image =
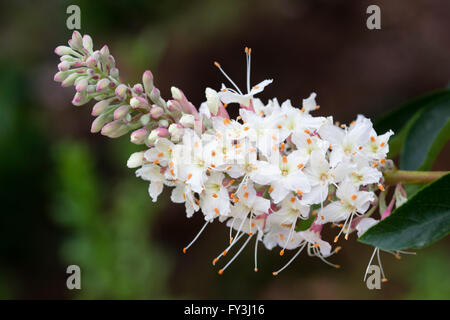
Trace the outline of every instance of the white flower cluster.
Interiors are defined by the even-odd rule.
[[[197,111],[178,88],[172,87],[172,100],[164,101],[153,84],[153,77],[148,70],[143,77],[143,86],[139,84],[131,88],[120,83],[114,61],[108,50],[93,51],[91,38],[74,33],[69,47],[58,47],[56,51],[61,57],[60,71],[54,79],[63,82],[63,86],[75,85],[78,92],[73,102],[79,106],[93,98],[99,100],[93,112],[99,120],[94,121],[93,129],[111,137],[117,137],[133,130],[131,142],[148,146],[145,150],[132,154],[127,164],[131,168],[138,168],[135,175],[150,182],[149,193],[155,202],[165,186],[172,187],[171,200],[176,203],[184,203],[188,218],[201,211],[206,223],[184,252],[192,245],[210,222],[217,220],[226,224],[230,231],[230,240],[225,250],[213,260],[214,264],[242,239],[246,239],[228,263],[218,271],[220,275],[242,251],[251,239],[255,239],[255,271],[257,271],[257,246],[260,241],[269,249],[279,246],[281,256],[286,250],[299,249],[275,275],[287,267],[305,247],[309,255],[316,256],[331,265],[325,258],[337,252],[340,246],[332,250],[331,244],[321,239],[322,227],[328,223],[340,226],[341,230],[334,240],[342,233],[347,237],[363,219],[371,205],[375,205],[377,198],[375,191],[384,189],[382,171],[387,164],[388,140],[393,131],[377,136],[370,120],[361,115],[348,126],[335,124],[332,117],[313,117],[310,112],[318,109],[315,93],[304,99],[301,108],[294,107],[289,99],[281,104],[275,98],[266,104],[254,96],[273,81],[265,80],[254,86],[250,85],[251,50],[246,47],[247,69],[247,90],[244,94],[223,70],[219,63],[214,63],[229,81],[233,88],[222,85],[221,90],[206,89],[206,100]],[[239,117],[231,120],[226,109],[231,103],[239,105]],[[307,220],[307,228],[301,228],[300,220]]]
[[[391,131],[380,136],[374,131],[370,120],[360,115],[350,126],[336,126],[331,117],[314,117],[309,112],[318,109],[315,92],[303,101],[302,108],[295,108],[288,99],[280,105],[275,98],[266,105],[253,96],[272,80],[266,80],[248,90],[247,94],[223,86],[219,93],[210,88],[206,90],[207,101],[200,107],[200,120],[197,126],[193,118],[183,124],[178,135],[182,139],[159,138],[149,150],[133,154],[128,163],[128,167],[140,167],[136,173],[138,177],[150,181],[149,193],[154,202],[165,186],[174,187],[170,198],[173,202],[185,204],[187,216],[191,217],[197,211],[201,211],[207,223],[216,219],[227,224],[230,229],[230,245],[225,249],[224,254],[244,235],[249,235],[241,250],[253,236],[257,242],[261,240],[269,250],[278,245],[282,256],[285,250],[308,247],[309,254],[324,258],[334,253],[330,244],[322,240],[320,234],[323,224],[344,222],[341,231],[348,233],[352,228],[352,217],[364,215],[376,198],[374,190],[383,189],[381,168],[385,165]],[[239,116],[236,120],[217,114],[218,110],[231,103],[240,104]],[[297,221],[309,219],[314,213],[318,216],[308,230],[296,231]],[[215,264],[224,253],[214,260]],[[226,269],[227,265],[218,272]]]

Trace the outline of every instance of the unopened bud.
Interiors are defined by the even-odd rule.
[[[72,104],[76,106],[80,106],[88,102],[89,99],[87,98],[86,94],[81,92],[77,92],[74,97],[72,101]]]
[[[148,70],[144,72],[143,77],[142,79],[145,91],[149,96],[154,86],[153,83],[153,75],[150,70]]]
[[[70,74],[69,72],[65,71],[59,71],[61,72],[57,72],[54,77],[54,81],[59,82],[61,82],[65,80]]]
[[[103,60],[106,62],[110,54],[109,49],[107,45],[104,45],[100,51],[100,54]]]
[[[169,122],[167,120],[163,119],[164,120],[159,120],[158,123],[159,126],[162,127],[167,128],[169,126]]]
[[[136,84],[133,86],[133,90],[137,95],[141,95],[144,91],[144,90],[141,84]]]
[[[154,87],[151,92],[150,95],[150,99],[155,103],[159,101],[160,95],[160,91],[155,87]]]
[[[94,133],[99,132],[102,128],[111,118],[112,117],[108,114],[100,114],[92,123],[91,128],[91,132]]]
[[[150,111],[150,114],[153,119],[157,119],[161,117],[164,113],[164,109],[160,107],[157,106],[153,106]]]
[[[71,48],[78,50],[82,50],[83,48],[83,42],[81,34],[77,31],[74,31],[72,35],[72,37],[70,41],[69,39],[69,44]]]
[[[130,103],[131,107],[135,109],[138,108],[147,108],[149,105],[146,99],[145,99],[141,97],[134,97],[130,99]]]
[[[84,35],[82,39],[82,43],[84,48],[90,53],[92,52],[93,48],[93,43],[92,38],[88,35]]]
[[[169,111],[174,112],[181,112],[182,108],[178,101],[174,100],[169,100],[167,103],[167,107]]]
[[[110,76],[116,79],[120,78],[119,77],[119,71],[118,69],[114,67],[115,68],[111,68],[110,72]]]
[[[92,116],[98,116],[109,106],[110,100],[102,100],[98,102],[93,106],[92,112]]]
[[[98,61],[97,60],[94,56],[91,56],[86,59],[86,64],[89,68],[93,68],[97,66]]]
[[[171,136],[171,140],[175,142],[178,142],[181,138],[184,133],[184,131],[183,127],[179,124],[171,124],[168,129],[169,132]]]
[[[205,93],[207,99],[207,103],[206,101],[209,110],[213,115],[217,115],[218,110],[220,105],[220,102],[219,97],[216,91],[210,88],[206,88]]]
[[[58,46],[58,47],[54,49],[56,50],[54,51],[57,55],[61,56],[66,55],[78,55],[73,49],[67,46]]]
[[[114,115],[114,120],[118,120],[124,118],[128,113],[130,109],[131,109],[129,105],[123,105],[119,107],[114,111],[113,117]]]
[[[88,81],[87,78],[79,78],[76,82],[76,87],[75,87],[77,92],[81,92],[86,90],[88,85]]]
[[[179,122],[181,122],[179,123],[185,127],[191,128],[194,127],[195,121],[195,119],[193,115],[189,114],[184,114],[181,118]]]
[[[121,100],[124,100],[126,97],[127,90],[127,86],[123,84],[121,84],[116,88],[115,92],[116,96]]]
[[[155,142],[157,138],[162,137],[167,137],[170,135],[168,130],[165,128],[158,128],[153,130],[152,130],[148,138],[147,139],[147,143],[152,144]]]
[[[145,114],[141,116],[140,121],[143,126],[146,126],[150,121],[150,114]]]
[[[130,141],[135,144],[143,144],[148,135],[148,130],[144,128],[142,128],[132,132],[130,137]]]
[[[69,69],[71,65],[70,62],[66,61],[62,61],[62,62],[58,64],[58,69],[61,71],[65,71]]]
[[[136,152],[130,155],[130,156],[127,162],[127,167],[130,168],[136,168],[142,166],[144,158],[144,151],[140,151],[142,152]]]
[[[182,100],[184,97],[183,93],[179,89],[175,87],[171,87],[171,89],[172,97],[177,100]]]
[[[109,86],[110,82],[108,79],[104,78],[99,81],[98,81],[96,89],[97,92],[101,92],[107,88]]]
[[[101,130],[101,134],[111,138],[116,138],[121,136],[128,132],[128,128],[126,124],[121,120],[116,120],[106,124]]]
[[[62,87],[68,87],[73,85],[75,81],[75,80],[81,75],[77,73],[73,73],[69,75],[61,84]]]

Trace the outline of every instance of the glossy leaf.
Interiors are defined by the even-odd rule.
[[[430,170],[439,153],[450,138],[450,97],[434,101],[432,105],[427,107],[420,115],[417,120],[413,123],[406,136],[403,146],[400,162],[400,168],[408,170]]]
[[[405,138],[411,126],[418,118],[420,112],[426,107],[443,98],[450,98],[450,90],[443,90],[434,92],[420,97],[402,104],[395,110],[382,116],[374,122],[374,129],[380,134],[392,129],[395,134],[390,140],[390,148],[389,157],[391,158],[397,155],[401,149]]]

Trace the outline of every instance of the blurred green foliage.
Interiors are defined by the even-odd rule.
[[[145,299],[168,297],[165,283],[170,270],[168,258],[157,245],[149,241],[149,233],[156,214],[160,209],[160,205],[151,205],[145,188],[132,177],[122,180],[113,191],[99,180],[90,151],[83,144],[72,142],[62,142],[55,147],[56,172],[57,182],[55,187],[57,200],[53,212],[53,217],[69,233],[61,245],[61,255],[66,263],[79,265],[82,271],[83,288],[80,292],[80,297],[85,298]]]

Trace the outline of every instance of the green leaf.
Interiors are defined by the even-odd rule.
[[[430,244],[447,235],[450,231],[450,197],[444,195],[450,195],[450,174],[447,175],[424,187],[419,191],[407,202],[397,209],[395,209],[391,215],[371,228],[359,238],[359,241],[379,248],[385,250],[398,250],[410,248],[420,248]]]
[[[402,169],[411,170],[430,170],[436,158],[446,143],[450,138],[450,97],[446,97],[433,102],[431,106],[426,107],[420,115],[415,123],[413,123],[405,139],[401,156],[400,165]]]
[[[316,217],[317,216],[311,215],[311,217],[305,220],[299,220],[295,228],[296,231],[303,231],[309,229],[312,224],[314,221]]]
[[[389,157],[391,158],[397,155],[400,151],[405,137],[413,123],[418,119],[418,113],[424,108],[443,98],[450,98],[450,91],[449,89],[433,92],[402,104],[395,110],[382,116],[374,122],[374,129],[381,134],[391,129],[394,131],[395,135],[391,138],[389,143],[390,147]]]

